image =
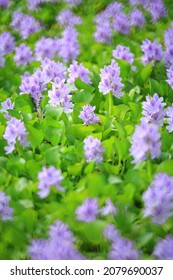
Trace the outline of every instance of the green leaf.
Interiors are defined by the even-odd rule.
[[[162,162],[158,167],[157,171],[158,173],[160,172],[164,172],[171,176],[173,176],[173,160],[166,160]]]
[[[81,91],[77,91],[79,92],[74,93],[72,97],[72,102],[75,103],[89,103],[92,101],[93,97],[94,96],[90,93],[92,92]]]
[[[100,244],[104,241],[103,233],[105,226],[106,228],[107,223],[104,221],[99,220],[89,223],[85,223],[85,225],[83,227],[82,231],[85,236],[88,240],[90,242],[95,245]]]
[[[83,82],[81,79],[77,78],[75,81],[75,85],[77,88],[77,89],[81,90],[82,89],[88,91],[86,92],[92,93],[95,89],[95,88]]]
[[[145,67],[144,66],[141,72],[141,76],[143,81],[145,82],[147,80],[151,73],[153,69],[153,62],[148,63]]]
[[[30,141],[33,148],[39,147],[43,140],[43,134],[41,130],[34,128],[36,127],[31,127],[27,125],[27,131],[29,132],[28,139]]]

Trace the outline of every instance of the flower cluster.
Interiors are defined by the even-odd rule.
[[[87,162],[89,162],[93,161],[97,163],[97,164],[102,162],[103,160],[103,156],[104,148],[103,148],[100,140],[96,138],[92,137],[94,136],[89,136],[89,137],[84,139],[84,151],[85,157]]]
[[[147,40],[144,40],[141,46],[141,48],[144,54],[141,58],[144,65],[147,65],[149,62],[154,61],[154,62],[159,61],[163,59],[163,52],[162,47],[158,42],[157,44],[156,40],[153,42],[149,41],[151,40],[145,39]]]
[[[0,220],[6,221],[7,220],[11,220],[12,218],[13,213],[13,209],[9,206],[10,197],[6,195],[3,191],[0,191]]]
[[[152,159],[159,157],[161,153],[161,144],[160,139],[161,135],[158,131],[158,126],[154,124],[145,122],[146,121],[142,120],[140,125],[136,125],[135,131],[132,137],[132,145],[130,149],[130,152],[134,159],[133,159],[132,163],[138,163],[144,160],[148,159],[149,156]]]
[[[88,223],[89,223],[97,219],[97,216],[100,214],[104,216],[111,215],[116,215],[117,211],[116,207],[115,207],[110,199],[107,199],[104,207],[103,207],[99,209],[98,200],[97,198],[94,199],[88,198],[84,200],[81,206],[77,207],[76,212],[75,211],[76,215],[78,221],[82,221]]]
[[[152,222],[154,223],[161,224],[165,222],[168,218],[169,217],[173,215],[173,177],[171,177],[164,173],[161,173],[157,174],[152,182],[149,187],[143,195],[144,204],[145,206],[144,213],[144,217],[148,217],[148,216],[152,217]]]
[[[130,14],[130,22],[131,26],[136,26],[140,28],[143,28],[145,23],[145,18],[142,12],[143,11],[141,11],[138,9],[133,9]]]
[[[84,259],[84,258],[77,250],[74,243],[76,240],[68,226],[60,221],[56,221],[50,228],[49,233],[49,237],[48,239],[44,239],[32,240],[32,242],[28,249],[30,255],[33,260],[77,260]]]
[[[70,95],[70,91],[69,87],[65,82],[65,80],[61,80],[57,78],[53,83],[52,81],[52,90],[49,90],[48,93],[49,99],[50,97],[49,103],[50,105],[55,106],[62,106],[63,109],[65,113],[69,113],[72,112],[73,103],[70,101],[72,96]]]
[[[104,234],[107,239],[112,242],[110,249],[109,256],[110,259],[115,260],[135,260],[139,259],[140,255],[140,252],[136,250],[132,241],[127,239],[120,236],[118,232],[112,224],[109,224],[105,229]]]
[[[17,65],[25,65],[30,64],[33,60],[32,56],[32,52],[30,48],[24,44],[21,44],[20,46],[15,49],[14,61],[15,61]]]
[[[42,38],[38,41],[37,42],[35,46],[35,56],[36,60],[41,61],[46,58],[53,59],[54,56],[57,55],[60,47],[60,42],[59,38],[50,38],[40,37]]]
[[[22,121],[17,119],[14,117],[12,117],[7,123],[7,128],[6,126],[5,132],[3,136],[3,137],[7,142],[8,146],[5,147],[6,154],[10,154],[11,153],[15,150],[15,146],[16,142],[18,142],[23,146],[28,146],[29,142],[26,139],[28,132],[27,134],[26,129],[23,122]]]
[[[125,35],[129,34],[131,26],[130,23],[129,19],[127,15],[121,12],[117,14],[113,22],[113,27],[116,31],[117,32],[124,34],[127,34]]]
[[[94,112],[94,111],[96,107],[94,105],[92,108],[92,106],[88,104],[84,106],[82,111],[80,113],[79,118],[81,118],[83,120],[84,124],[85,125],[97,123],[99,121],[99,117],[96,116]]]
[[[131,64],[133,64],[134,58],[134,54],[130,52],[130,48],[125,46],[119,45],[118,45],[114,51],[113,49],[113,54],[114,58],[119,59],[125,60],[126,61]]]
[[[4,57],[6,54],[10,53],[14,50],[15,46],[15,42],[13,37],[10,32],[7,31],[0,34],[0,40],[1,44],[0,45],[0,67],[3,67],[4,65],[5,60]]]
[[[166,80],[167,82],[171,87],[173,90],[173,65],[168,69],[167,70],[167,78],[169,79]]]
[[[0,112],[4,112],[5,114],[5,116],[8,120],[9,118],[10,120],[11,116],[8,112],[8,110],[14,109],[14,102],[13,104],[10,98],[8,98],[3,102],[1,103],[2,109],[0,109]]]
[[[75,80],[78,78],[80,78],[83,82],[87,84],[91,84],[91,80],[89,76],[90,73],[88,69],[84,67],[84,66],[81,62],[78,66],[78,62],[77,61],[73,61],[73,63],[69,66],[68,71],[69,76],[68,83],[74,85]]]
[[[51,167],[47,168],[44,166],[41,172],[38,173],[39,184],[38,187],[39,190],[38,195],[42,198],[44,198],[48,196],[50,192],[50,188],[51,186],[55,186],[59,191],[64,191],[64,189],[61,185],[61,182],[63,178],[61,174],[61,170],[57,170],[54,166],[49,166]]]
[[[71,27],[67,27],[62,33],[62,37],[60,40],[60,48],[58,54],[63,60],[65,62],[72,61],[76,59],[78,57],[79,53],[79,43],[77,38],[78,34],[75,28]]]
[[[165,107],[166,103],[162,103],[163,99],[161,96],[160,99],[157,93],[155,93],[153,97],[148,96],[146,97],[146,101],[142,102],[142,106],[143,110],[142,112],[145,117],[144,118],[147,122],[151,122],[159,126],[162,126],[165,114],[164,105]]]
[[[20,94],[30,94],[34,101],[37,106],[39,106],[40,102],[40,101],[42,98],[42,93],[45,89],[45,86],[43,74],[41,70],[39,69],[37,69],[33,75],[30,75],[27,71],[22,78],[22,82],[19,88],[20,88],[21,92]]]
[[[27,15],[21,12],[17,11],[13,13],[13,15],[11,25],[14,29],[15,31],[19,32],[19,33],[23,39],[25,39],[29,37],[29,35],[30,35],[37,32],[41,29],[40,23],[33,17],[31,15]]]
[[[81,0],[64,0],[65,2],[69,4],[73,7],[78,5],[83,1]]]
[[[168,235],[163,239],[159,240],[154,249],[153,255],[159,259],[162,260],[173,260],[173,236],[169,235]]]
[[[160,18],[165,17],[166,17],[167,14],[166,9],[162,1],[163,0],[156,0],[158,1],[154,1],[149,4],[146,8],[151,15],[152,16],[152,20],[153,22],[157,22]]]
[[[10,0],[0,0],[0,7],[7,8],[10,2]]]
[[[77,16],[71,11],[67,9],[66,9],[61,12],[60,12],[56,18],[56,20],[61,26],[65,28],[70,27],[74,27],[76,25],[80,25],[82,22],[81,18],[78,16]]]
[[[110,91],[115,97],[119,98],[123,96],[123,92],[121,92],[123,85],[121,82],[120,71],[120,69],[118,65],[114,60],[113,59],[111,65],[105,66],[101,71],[100,78],[101,76],[101,81],[99,84],[99,90],[104,94],[108,94]]]
[[[55,80],[56,78],[60,78],[58,79],[62,80],[66,78],[66,68],[63,63],[57,62],[54,61],[47,58],[43,61],[41,67],[42,65],[42,71],[44,79],[44,82],[47,83],[51,81],[51,80]]]

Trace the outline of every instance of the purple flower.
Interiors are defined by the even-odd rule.
[[[173,35],[173,23],[172,21],[171,28],[166,29],[166,31],[164,33],[164,42],[166,47],[168,48],[173,45],[173,39],[172,41]]]
[[[84,151],[85,157],[87,162],[95,161],[97,164],[102,162],[103,160],[103,156],[104,148],[103,148],[100,140],[96,138],[92,137],[94,136],[89,136],[89,137],[84,139]]]
[[[130,48],[122,45],[118,45],[114,51],[113,49],[113,56],[117,59],[121,59],[126,61],[130,64],[133,64],[134,58],[134,54],[130,52]]]
[[[58,38],[49,38],[41,37],[41,39],[36,43],[35,48],[35,56],[38,61],[41,61],[45,59],[46,58],[53,59],[54,56],[58,53],[60,46],[60,39]]]
[[[144,54],[141,58],[144,65],[147,65],[149,62],[154,61],[159,61],[163,59],[163,53],[162,46],[156,42],[156,40],[153,42],[147,39],[142,42],[141,48]]]
[[[118,32],[124,34],[129,34],[130,30],[130,22],[126,14],[125,14],[121,12],[119,13],[115,16],[115,18],[113,22],[113,28]]]
[[[12,218],[13,213],[13,209],[12,208],[11,209],[9,205],[10,197],[6,195],[3,191],[0,191],[0,220],[6,221],[7,220],[11,220]]]
[[[103,22],[99,24],[96,26],[96,30],[94,34],[94,38],[96,42],[104,43],[106,44],[110,44],[111,42],[111,41],[113,34],[111,24],[107,21],[103,21]]]
[[[136,250],[132,241],[124,238],[120,236],[118,232],[112,224],[109,224],[104,231],[104,234],[107,239],[112,242],[110,249],[109,256],[110,259],[115,260],[135,260],[139,259],[140,254],[141,253]]]
[[[173,44],[171,45],[168,47],[167,46],[165,53],[164,51],[164,56],[166,67],[170,67],[173,63]]]
[[[61,26],[65,28],[70,27],[74,27],[76,25],[80,25],[82,22],[81,18],[78,16],[77,16],[71,11],[67,9],[66,9],[62,11],[61,11],[56,18],[56,20]]]
[[[70,84],[74,85],[75,80],[78,78],[80,78],[83,82],[87,84],[91,84],[91,80],[89,76],[90,73],[88,69],[84,67],[82,63],[79,64],[79,66],[77,61],[73,61],[73,63],[69,66],[68,70],[69,76],[69,78],[67,82]],[[75,85],[74,88],[75,89],[76,89]]]
[[[34,101],[37,106],[39,106],[41,100],[43,96],[42,97],[42,93],[45,89],[44,77],[42,71],[39,69],[37,69],[33,75],[30,75],[30,74],[26,72],[22,78],[22,82],[19,88],[20,88],[21,92],[20,91],[21,96],[23,94],[30,94]]]
[[[159,240],[154,249],[153,255],[159,259],[162,260],[173,260],[173,236],[169,235],[168,235],[163,239]]]
[[[11,25],[21,36],[24,39],[28,38],[28,36],[39,31],[40,31],[41,27],[39,22],[33,17],[31,15],[27,15],[21,12],[17,11],[13,13],[13,15]]]
[[[32,56],[32,52],[30,48],[24,44],[21,44],[20,46],[16,48],[14,57],[14,61],[15,61],[17,65],[26,65],[31,63],[33,59]]]
[[[165,112],[164,108],[166,104],[166,103],[161,102],[163,101],[163,98],[161,96],[160,99],[157,93],[155,93],[153,97],[148,96],[146,97],[146,101],[142,102],[143,111],[142,112],[145,117],[144,118],[147,122],[151,122],[159,126],[161,126],[163,125],[164,115],[165,117]]]
[[[99,117],[96,116],[94,112],[94,111],[96,107],[94,105],[92,108],[92,106],[88,104],[84,106],[82,111],[80,113],[79,118],[80,118],[84,121],[84,125],[93,124],[99,121]]]
[[[42,69],[44,80],[47,83],[57,78],[60,78],[58,79],[62,80],[66,78],[66,68],[63,63],[57,62],[54,61],[47,58],[42,62]]]
[[[167,70],[167,78],[169,79],[166,80],[167,82],[171,87],[173,90],[173,65],[168,69]]]
[[[117,230],[113,224],[108,224],[105,229],[104,231],[104,235],[108,240],[113,242],[115,240],[118,238],[119,238],[119,234]]]
[[[69,85],[65,84],[65,80],[59,80],[58,78],[54,81],[56,82],[52,82],[52,90],[49,90],[48,93],[49,99],[50,97],[49,103],[50,105],[55,106],[62,106],[63,109],[65,113],[69,113],[72,112],[73,103],[70,101],[72,96],[71,97],[70,92]]]
[[[160,173],[156,175],[154,179],[151,183],[148,189],[144,192],[143,197],[145,207],[144,212],[144,217],[148,217],[148,216],[152,217],[152,222],[154,223],[161,224],[165,222],[168,218],[169,217],[173,215],[173,177],[171,177],[164,173]]]
[[[110,92],[112,92],[114,96],[118,98],[122,97],[124,93],[122,92],[121,91],[123,87],[123,84],[121,83],[120,70],[119,66],[118,65],[113,59],[111,65],[105,66],[101,71],[100,78],[101,76],[101,81],[99,84],[99,89],[103,94],[107,94]]]
[[[132,145],[130,149],[130,152],[134,159],[133,159],[132,163],[138,163],[144,160],[147,160],[149,156],[152,159],[159,157],[161,153],[161,144],[160,139],[161,135],[158,131],[158,127],[154,124],[150,124],[142,120],[141,124],[136,126],[135,131],[132,137]]]
[[[6,126],[5,132],[3,136],[3,137],[7,142],[8,146],[5,147],[6,154],[12,153],[14,151],[16,142],[18,141],[24,147],[29,145],[29,143],[26,139],[28,132],[27,134],[26,129],[23,122],[22,121],[17,119],[13,117],[7,122],[7,128]]]
[[[134,9],[131,11],[130,18],[130,23],[132,26],[136,26],[140,28],[144,28],[143,27],[145,23],[145,18],[142,12],[143,11],[141,11],[138,9]]]
[[[115,215],[117,214],[117,210],[116,208],[110,199],[107,199],[106,201],[106,205],[99,210],[100,213],[104,216],[111,215]]]
[[[173,130],[173,103],[172,106],[167,108],[166,112],[166,116],[165,120],[168,122],[168,126],[166,127],[169,132],[172,132]]]
[[[11,116],[8,112],[8,110],[14,109],[14,102],[13,104],[10,98],[8,98],[3,102],[1,103],[2,109],[0,109],[0,112],[4,112],[5,114],[5,116],[8,120],[9,118],[10,120]]]
[[[29,10],[37,11],[38,9],[39,4],[40,4],[44,1],[42,0],[27,0],[27,6]]]
[[[0,56],[4,56],[9,53],[10,53],[14,50],[15,46],[15,42],[13,36],[9,33],[11,32],[5,31],[7,32],[2,32],[4,33],[0,34],[0,43],[1,41],[0,48]]]
[[[60,221],[56,221],[50,228],[49,234],[49,238],[48,239],[44,239],[32,240],[32,241],[28,249],[28,251],[32,259],[37,260],[80,260],[85,258],[76,250],[74,242],[77,240],[74,237],[73,233],[71,231],[68,226]]]
[[[93,221],[97,219],[98,209],[98,200],[96,199],[92,199],[88,198],[86,199],[85,199],[82,205],[78,207],[77,206],[76,212],[77,220],[86,222],[88,223]]]
[[[77,38],[78,34],[75,28],[69,27],[64,30],[62,34],[62,38],[60,40],[60,46],[58,54],[63,60],[65,62],[72,61],[76,59],[78,57],[79,53],[79,43]]]
[[[64,191],[64,189],[61,185],[61,182],[63,178],[61,174],[61,170],[57,170],[54,166],[49,166],[51,167],[47,168],[44,166],[41,172],[38,173],[39,184],[38,187],[39,190],[38,195],[42,198],[44,198],[48,196],[50,192],[50,188],[53,184],[59,191]]]
[[[0,7],[7,8],[10,2],[10,0],[0,0]]]
[[[153,2],[152,2],[148,5],[147,9],[150,13],[152,17],[153,22],[159,21],[158,20],[162,17],[166,17],[167,14],[166,9],[162,1],[163,0],[158,0]]]

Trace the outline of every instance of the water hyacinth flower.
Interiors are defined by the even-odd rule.
[[[45,82],[48,83],[58,78],[61,80],[65,79],[66,77],[66,68],[64,64],[59,62],[56,62],[47,58],[42,61],[42,71],[44,79]]]
[[[130,64],[133,64],[134,60],[134,54],[130,52],[130,48],[122,45],[118,45],[114,51],[113,49],[112,55],[113,53],[113,57],[117,59],[121,59],[126,61]]]
[[[13,211],[14,212],[12,208],[9,205],[10,197],[6,195],[3,191],[0,190],[0,220],[6,221],[7,220],[11,220],[13,215]]]
[[[39,183],[38,188],[39,189],[38,196],[39,194],[40,198],[44,198],[48,196],[50,192],[50,188],[51,186],[55,186],[59,191],[64,191],[64,189],[61,185],[62,180],[63,178],[61,170],[57,170],[54,166],[49,166],[51,167],[47,168],[44,166],[43,165],[42,172],[41,170],[38,174]]]
[[[168,48],[173,45],[173,38],[172,40],[173,36],[173,23],[172,21],[171,27],[165,30],[164,35],[164,43],[167,48]]]
[[[99,84],[99,88],[100,92],[104,94],[104,95],[110,93],[108,92],[112,92],[113,95],[118,98],[122,97],[124,93],[122,92],[121,91],[124,86],[121,82],[120,71],[120,69],[118,65],[115,61],[113,59],[111,65],[106,66],[102,69],[99,71],[101,71],[100,78],[101,76],[101,81]]]
[[[141,48],[144,54],[141,58],[143,64],[146,65],[150,62],[152,61],[157,62],[155,61],[159,61],[163,59],[163,52],[161,44],[157,43],[156,40],[153,42],[147,39],[142,42]]]
[[[161,145],[160,138],[161,136],[158,130],[158,126],[157,125],[148,123],[143,120],[142,120],[140,125],[136,125],[134,133],[132,137],[132,145],[130,149],[130,152],[134,159],[133,159],[132,163],[138,163],[149,158],[154,159],[160,156],[161,152]]]
[[[85,258],[79,253],[75,247],[75,242],[76,240],[73,234],[68,226],[60,221],[55,221],[55,222],[50,228],[49,235],[48,239],[33,239],[28,249],[29,254],[33,260],[81,260]]]
[[[69,85],[65,83],[65,80],[61,80],[58,78],[53,82],[52,83],[52,90],[49,90],[48,93],[48,97],[50,98],[49,103],[50,105],[55,106],[61,106],[63,109],[65,113],[71,113],[72,111],[73,105],[74,104],[70,101],[72,96],[70,93]]]
[[[0,56],[2,56],[2,57],[9,53],[10,53],[14,50],[15,46],[15,43],[14,38],[11,34],[10,32],[6,31],[0,34],[0,43],[1,41],[0,48]]]
[[[166,80],[167,82],[171,87],[173,90],[173,65],[168,69],[167,70],[167,78],[169,79]]]
[[[168,235],[163,239],[159,240],[154,249],[153,254],[157,259],[164,260],[173,260],[173,236],[169,235]]]
[[[24,39],[28,38],[29,36],[30,35],[37,32],[41,30],[41,26],[40,24],[33,16],[22,13],[22,12],[17,11],[13,13],[13,15],[11,25],[18,33],[19,31],[20,36]]]
[[[78,207],[77,206],[76,212],[77,220],[86,222],[88,223],[93,221],[96,220],[99,211],[98,208],[98,201],[99,200],[95,199],[88,198],[84,200],[82,205]]]
[[[80,49],[78,40],[77,38],[78,34],[75,28],[71,27],[67,27],[62,33],[62,37],[60,40],[60,45],[58,55],[62,58],[64,62],[72,61],[76,59],[78,57],[79,53],[79,49]]]
[[[168,123],[168,126],[167,124],[166,129],[171,133],[173,130],[173,103],[172,106],[168,107],[166,110],[166,115],[165,119]]]
[[[93,161],[97,163],[95,164],[101,163],[103,160],[103,156],[104,148],[103,148],[100,140],[96,138],[92,137],[94,136],[90,136],[84,139],[84,153],[86,161],[89,162]]]
[[[21,44],[20,46],[15,49],[15,51],[14,60],[18,66],[21,65],[25,65],[30,64],[33,60],[32,56],[32,52],[30,48],[24,44]]]
[[[23,146],[25,147],[29,145],[29,143],[26,139],[28,134],[26,131],[26,129],[23,122],[22,121],[17,119],[14,117],[13,117],[7,122],[7,126],[4,133],[3,137],[7,142],[8,146],[5,147],[6,154],[8,154],[12,153],[15,149],[15,144],[18,142]]]
[[[109,259],[116,260],[135,260],[139,259],[140,255],[140,252],[135,249],[134,243],[130,240],[127,239],[120,236],[118,232],[112,224],[110,224],[105,228],[104,233],[105,237],[112,242],[110,249],[109,255]]]
[[[45,90],[46,86],[44,79],[43,72],[39,69],[37,69],[34,74],[30,75],[27,71],[22,77],[22,82],[19,88],[21,90],[20,94],[30,94],[34,101],[34,102],[36,105],[38,107],[43,96],[42,97],[42,92]]]
[[[75,15],[71,10],[67,9],[66,9],[62,11],[57,15],[56,20],[61,26],[65,28],[70,27],[74,27],[75,25],[79,25],[83,22],[82,21],[80,17]]]
[[[103,216],[112,215],[113,215],[113,216],[117,214],[117,210],[113,203],[112,203],[111,199],[107,199],[104,207],[102,207],[99,211]]]
[[[152,21],[155,22],[159,20],[160,18],[165,17],[166,17],[167,14],[166,9],[162,1],[163,0],[158,0],[156,1],[150,2],[150,4],[146,7],[148,11],[151,15],[152,17]]]
[[[112,39],[113,33],[112,28],[110,23],[105,21],[100,24],[99,23],[96,27],[96,30],[94,34],[94,38],[96,42],[107,44],[110,44]]]
[[[84,106],[82,111],[80,112],[79,119],[80,117],[83,121],[85,126],[86,125],[93,124],[98,122],[99,121],[99,117],[95,115],[94,111],[96,107],[94,106],[92,106],[88,104]]]
[[[60,46],[60,39],[58,38],[50,38],[40,37],[42,38],[38,41],[37,42],[35,46],[35,58],[39,61],[41,61],[45,59],[46,58],[53,59],[56,54],[57,56]]]
[[[1,103],[2,109],[1,107],[0,112],[4,112],[5,113],[5,117],[8,119],[12,118],[11,117],[11,116],[8,112],[8,110],[10,110],[14,109],[14,102],[13,104],[10,98],[8,98],[3,102]]]
[[[173,215],[173,177],[168,176],[166,173],[160,173],[156,175],[154,179],[151,183],[148,189],[144,192],[143,196],[144,204],[144,217],[151,217],[153,223],[161,224],[165,222],[169,217]]]
[[[125,35],[129,34],[130,30],[130,23],[129,19],[127,15],[121,12],[119,13],[115,16],[114,22],[113,20],[113,28],[119,33],[125,34]]]
[[[137,9],[133,9],[130,14],[130,22],[131,26],[137,26],[139,28],[143,28],[145,23],[145,18],[141,10]]]
[[[142,102],[142,106],[143,110],[142,113],[145,117],[144,116],[145,121],[153,123],[159,126],[162,126],[165,115],[165,111],[164,108],[166,104],[166,103],[161,102],[163,101],[163,97],[159,97],[157,93],[155,93],[153,97],[148,96],[146,97],[146,101]]]
[[[33,11],[37,11],[38,10],[38,6],[44,1],[42,0],[27,0],[27,5],[28,9],[32,11],[33,9]]]
[[[0,7],[7,8],[10,2],[10,0],[0,0]]]
[[[89,71],[81,62],[79,65],[77,61],[73,61],[73,63],[69,66],[68,71],[69,79],[66,81],[70,84],[74,86],[74,91],[76,88],[74,84],[76,79],[79,78],[85,83],[87,84],[91,84],[91,78],[89,76],[90,72]]]

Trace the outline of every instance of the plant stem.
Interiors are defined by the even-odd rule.
[[[113,96],[111,91],[108,95],[108,111],[109,115],[113,115]]]
[[[152,179],[152,168],[151,161],[152,160],[148,159],[146,165],[147,163],[147,173],[149,181],[153,180]]]

